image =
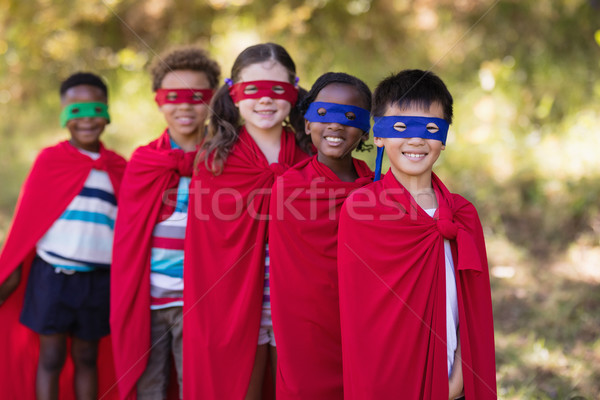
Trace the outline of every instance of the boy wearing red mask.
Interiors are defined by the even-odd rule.
[[[119,389],[121,398],[164,399],[169,385],[171,358],[173,358],[181,397],[182,377],[182,328],[184,239],[186,227],[190,178],[198,145],[204,137],[210,101],[219,80],[220,68],[202,49],[190,47],[174,50],[157,57],[151,68],[155,99],[167,125],[161,136],[147,145],[139,147],[133,154],[124,177],[124,189],[120,198],[121,208],[116,222],[113,272],[111,284],[111,324]]]

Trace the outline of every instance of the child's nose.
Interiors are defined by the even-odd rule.
[[[329,122],[327,129],[335,131],[342,130],[343,130],[344,126],[341,124],[337,122],[331,122],[330,124]]]
[[[422,145],[425,143],[425,139],[418,137],[412,137],[408,139],[408,143],[414,145]]]
[[[271,97],[267,96],[264,96],[259,99],[259,103],[269,103],[273,102],[273,99]]]

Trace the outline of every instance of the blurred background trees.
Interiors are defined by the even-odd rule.
[[[19,188],[35,156],[41,148],[68,136],[58,127],[60,81],[76,70],[89,70],[102,74],[109,84],[112,122],[108,127],[103,140],[127,156],[137,146],[157,137],[164,125],[154,103],[146,66],[158,54],[172,45],[197,44],[208,49],[221,64],[226,78],[234,58],[242,49],[257,42],[274,41],[284,45],[297,63],[301,86],[308,88],[323,71],[344,71],[360,77],[373,88],[381,78],[405,68],[431,69],[443,78],[455,98],[455,121],[450,132],[448,144],[437,171],[451,189],[473,201],[480,211],[489,246],[498,315],[496,323],[499,334],[499,374],[501,394],[507,398],[563,398],[580,393],[599,395],[600,370],[588,367],[600,364],[600,343],[596,337],[583,342],[588,351],[573,352],[581,342],[577,334],[587,322],[600,326],[600,317],[569,311],[585,303],[600,304],[597,293],[600,280],[600,128],[600,0],[305,0],[264,1],[240,0],[176,1],[160,0],[62,0],[0,0],[0,179],[0,242],[6,233]],[[560,297],[544,298],[548,307],[564,308],[572,336],[542,336],[549,327],[547,318],[539,320],[540,331],[521,343],[522,334],[511,339],[511,333],[528,327],[514,322],[531,321],[536,312],[520,314],[513,309],[540,306],[540,300],[521,293],[546,280],[546,292],[554,290]],[[510,352],[521,347],[534,351],[562,347],[587,373],[575,376],[560,363],[523,381],[508,378],[525,362]],[[568,300],[573,283],[585,285],[578,290],[591,296]],[[556,278],[560,271],[577,269],[579,275]],[[374,165],[374,153],[357,155]],[[504,337],[501,329],[512,326]]]

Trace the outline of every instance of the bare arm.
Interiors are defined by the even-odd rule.
[[[453,400],[458,397],[463,395],[463,382],[462,363],[461,352],[460,337],[458,337],[458,342],[454,360],[453,368],[451,374],[449,378],[449,400]]]
[[[21,280],[21,274],[22,266],[18,266],[8,277],[0,286],[0,304],[1,306],[4,302],[12,293],[17,287]]]

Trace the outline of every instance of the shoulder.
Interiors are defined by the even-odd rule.
[[[65,145],[69,145],[67,141],[62,141],[55,145],[43,148],[38,154],[34,161],[32,169],[35,170],[38,168],[46,166],[51,165],[56,162],[59,162],[64,159],[68,152],[64,151],[66,150]]]
[[[149,157],[151,159],[161,154],[167,154],[172,151],[168,136],[164,134],[146,144],[140,146],[135,149],[132,154],[129,162],[138,161]]]
[[[155,148],[154,144],[155,144],[156,140],[154,141],[149,143],[138,147],[133,151],[131,156],[130,159],[130,163],[136,162],[141,157],[143,157],[148,154],[152,152]]]
[[[314,176],[317,175],[316,172],[312,166],[312,158],[304,159],[288,169],[281,177],[284,181],[297,181],[308,180]]]
[[[308,180],[305,173],[304,168],[299,164],[304,164],[302,162],[287,170],[280,176],[276,178],[273,187],[273,192],[284,191],[287,189],[294,188],[307,185]]]
[[[343,204],[340,218],[345,218],[350,215],[353,220],[357,215],[361,217],[359,220],[366,219],[371,220],[375,218],[375,213],[379,213],[384,205],[381,201],[381,197],[380,195],[382,188],[382,181],[379,181],[370,183],[351,192]]]
[[[64,145],[69,142],[63,141],[51,146],[46,147],[41,150],[36,158],[36,160],[38,160],[42,159],[42,160],[51,158],[60,155],[64,150]]]
[[[476,208],[470,201],[466,199],[462,196],[458,194],[452,193],[453,208],[454,218],[464,225],[463,226],[473,233],[482,231],[482,225]]]
[[[478,215],[476,208],[472,203],[461,195],[460,194],[452,193],[453,208],[455,213]]]
[[[377,194],[382,191],[383,184],[381,180],[379,181],[370,183],[353,191],[347,198],[346,203],[362,202],[366,200],[373,199],[377,199]]]

